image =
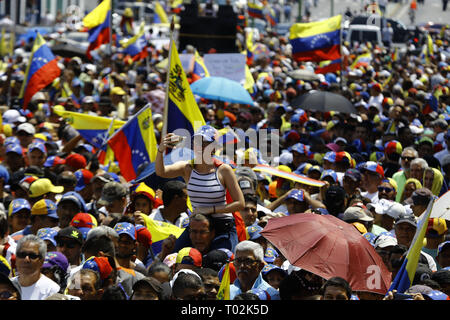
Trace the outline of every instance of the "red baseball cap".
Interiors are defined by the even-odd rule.
[[[76,169],[76,170],[85,168],[87,164],[86,158],[83,156],[79,154],[75,153],[71,154],[66,158],[66,164]]]

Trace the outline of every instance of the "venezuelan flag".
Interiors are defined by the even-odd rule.
[[[264,9],[263,5],[261,3],[257,2],[250,2],[247,4],[248,8],[248,15],[254,18],[264,19],[263,9]]]
[[[315,73],[318,74],[325,74],[330,72],[332,73],[337,71],[341,69],[341,58],[338,59],[325,61],[324,61],[319,64],[319,67],[316,68]]]
[[[88,40],[90,44],[87,50],[86,56],[90,59],[92,59],[90,52],[98,48],[103,44],[110,43],[111,19],[111,0],[103,0],[103,2],[101,3],[87,15],[85,17],[83,20],[83,26],[88,29],[89,36]]]
[[[139,166],[145,162],[150,163],[154,161],[156,157],[157,147],[156,138],[154,133],[154,129],[151,110],[148,104],[147,105],[123,125],[119,130],[115,132],[107,142],[113,151],[118,162],[122,176],[128,181],[134,180],[137,176]]]
[[[95,147],[101,149],[108,135],[108,131],[111,125],[112,119],[104,117],[90,115],[82,113],[66,111],[54,110],[54,112],[63,118],[68,120],[68,122],[73,128],[77,130],[84,139]],[[112,127],[114,130],[118,129],[126,123],[124,121],[114,120]]]
[[[184,232],[185,228],[180,228],[172,224],[165,222],[159,221],[155,221],[145,214],[140,214],[144,219],[144,226],[148,229],[152,236],[152,249],[155,255],[161,251],[162,245],[163,240],[167,238],[172,234],[177,238]]]
[[[194,82],[202,78],[210,76],[207,68],[205,64],[204,63],[203,58],[199,55],[198,51],[195,51],[194,62],[194,64],[192,74],[192,82]]]
[[[355,69],[356,69],[362,66],[368,66],[372,60],[372,55],[369,51],[369,53],[365,53],[358,56],[355,60],[350,67],[352,70]]]
[[[144,59],[148,56],[147,45],[147,40],[145,34],[145,22],[142,22],[139,31],[136,35],[131,38],[127,40],[122,40],[121,43],[123,49],[122,52],[126,55],[130,56],[133,62]]]
[[[169,84],[167,88],[168,94],[167,93],[168,101],[166,106],[165,115],[167,121],[163,121],[167,134],[178,129],[185,129],[189,131],[192,136],[197,129],[206,124],[202,114],[199,108],[192,92],[178,54],[176,46],[173,40],[171,40],[171,55],[169,59],[170,72],[169,73]]]
[[[157,1],[155,1],[154,4],[154,10],[156,14],[154,17],[154,23],[169,23],[169,21],[165,11],[161,4]]]
[[[234,144],[238,143],[240,139],[239,138],[232,128],[231,128],[228,126],[224,128],[219,130],[218,129],[219,135],[218,140],[219,144]]]
[[[217,293],[217,299],[215,300],[230,300],[230,267],[228,262],[225,267],[221,284]]]
[[[342,19],[342,15],[337,15],[326,20],[308,23],[294,23],[290,29],[290,43],[292,46],[292,53],[294,58],[298,61],[311,61],[334,60],[341,57],[340,48],[341,23]]]
[[[274,27],[278,22],[276,18],[276,14],[273,8],[269,6],[268,5],[267,10],[266,18],[272,27]]]
[[[435,199],[433,199],[429,204],[425,212],[420,216],[416,232],[406,257],[404,261],[390,287],[388,291],[396,290],[400,293],[403,293],[412,285],[416,271],[424,238],[426,233],[429,220],[432,209]]]
[[[183,6],[183,0],[173,0],[171,4],[171,11],[174,13],[178,14],[180,13]]]
[[[61,71],[57,64],[57,60],[41,35],[37,33],[27,68],[24,81],[18,98],[23,99],[23,109],[26,109],[29,102],[35,93],[46,87],[53,82],[56,78],[60,76]]]

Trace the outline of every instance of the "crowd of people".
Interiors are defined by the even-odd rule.
[[[196,158],[218,140],[220,128],[266,130],[277,140],[279,155],[272,158],[247,145],[228,153],[216,153],[221,156],[214,162],[180,161],[170,165],[164,163],[163,156],[170,147],[172,134],[162,135],[166,71],[157,66],[168,54],[167,47],[157,49],[150,46],[150,62],[131,62],[119,54],[101,54],[99,60],[88,61],[78,57],[57,57],[62,76],[34,96],[27,109],[23,110],[18,99],[26,70],[31,46],[17,47],[12,57],[5,57],[2,62],[4,75],[0,78],[2,121],[0,141],[0,300],[216,300],[225,269],[229,264],[230,300],[383,300],[396,299],[396,292],[382,294],[352,290],[349,280],[338,276],[326,279],[290,263],[261,233],[271,219],[310,212],[320,215],[332,215],[352,225],[373,247],[394,279],[403,262],[416,232],[418,219],[432,200],[446,194],[450,181],[450,99],[449,30],[444,28],[441,32],[431,33],[433,50],[424,55],[412,40],[404,52],[369,44],[345,44],[344,70],[320,75],[318,80],[298,80],[289,76],[290,71],[300,69],[314,71],[318,63],[294,61],[287,37],[276,36],[270,29],[252,41],[265,45],[270,52],[247,62],[255,84],[249,90],[255,102],[253,106],[195,98],[207,124],[195,133],[202,143],[194,153]],[[64,110],[126,120],[149,103],[152,109],[158,148],[155,164],[156,175],[166,179],[154,188],[143,182],[132,184],[123,178],[117,163],[100,164],[96,148],[54,111]],[[450,294],[450,243],[447,219],[430,218],[414,281],[407,292],[411,300],[447,299]],[[358,113],[318,112],[291,105],[295,98],[312,91],[327,91],[344,95],[355,107]],[[257,164],[267,164],[279,170],[325,182],[321,188],[253,170]],[[178,227],[183,233],[167,236],[156,249],[147,219]],[[372,61],[352,66],[357,57],[370,51]],[[245,48],[246,30],[239,29],[238,46]],[[189,80],[193,81],[191,72],[186,71]]]

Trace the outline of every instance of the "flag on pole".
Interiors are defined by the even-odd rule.
[[[170,70],[168,73],[169,76],[167,90],[167,100],[165,114],[164,125],[166,130],[162,131],[169,133],[179,129],[185,129],[189,131],[192,136],[197,129],[206,124],[202,114],[198,106],[190,87],[179,57],[175,42],[171,39],[171,51],[169,59],[169,66]]]
[[[291,26],[290,31],[289,41],[292,46],[292,53],[294,58],[298,61],[318,61],[339,59],[341,56],[340,48],[341,28],[342,15],[338,15],[322,21],[306,23],[296,23]]]
[[[29,102],[35,93],[46,87],[53,82],[56,78],[60,76],[61,71],[57,64],[57,60],[41,35],[37,31],[37,35],[34,42],[31,55],[28,64],[23,84],[18,98],[23,99],[23,109],[27,108]]]
[[[400,293],[403,293],[412,285],[420,256],[420,253],[423,246],[423,241],[426,233],[429,220],[432,209],[435,199],[433,198],[429,203],[426,210],[419,218],[417,229],[406,257],[390,287],[388,291],[396,290]]]
[[[95,147],[100,149],[106,141],[110,127],[113,131],[118,129],[123,126],[126,122],[119,120],[114,120],[112,127],[111,127],[111,123],[112,119],[105,117],[96,116],[75,112],[66,111],[54,110],[54,112],[63,118],[68,120],[67,121],[73,128],[77,130],[84,139]]]
[[[266,18],[272,27],[277,26],[275,25],[279,22],[278,21],[276,17],[276,13],[274,9],[268,4],[267,5],[267,9]]]
[[[157,145],[152,118],[151,107],[147,105],[129,120],[108,139],[108,144],[114,152],[116,160],[118,161],[120,169],[122,175],[127,181],[131,181],[137,177],[139,166],[144,163],[151,163],[156,159]]]
[[[139,31],[136,35],[131,38],[127,40],[121,40],[120,42],[122,47],[122,51],[125,55],[130,56],[133,62],[145,59],[148,55],[147,44],[147,40],[145,34],[145,22],[142,22],[140,26]]]
[[[87,50],[86,54],[89,59],[92,59],[91,51],[99,48],[103,44],[110,43],[111,21],[111,0],[104,0],[100,4],[87,15],[85,17],[83,20],[83,26],[88,29],[89,36],[88,40],[90,44]]]
[[[248,10],[248,15],[251,17],[255,18],[264,19],[264,15],[263,12],[264,8],[262,4],[258,2],[249,2],[248,4],[247,2]]]
[[[217,300],[230,300],[230,267],[228,262],[225,267],[222,280],[218,291],[216,296]]]
[[[372,55],[369,51],[368,53],[365,53],[358,56],[356,58],[350,67],[352,70],[356,69],[362,66],[368,66],[372,60]]]
[[[192,74],[192,82],[194,82],[202,78],[210,76],[207,68],[202,57],[200,55],[196,49],[194,57],[194,64]]]

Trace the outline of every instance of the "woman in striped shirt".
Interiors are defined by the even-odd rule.
[[[163,138],[159,146],[155,166],[156,174],[161,177],[166,178],[172,178],[183,177],[187,184],[187,188],[193,209],[193,214],[200,213],[206,215],[211,215],[214,225],[216,233],[215,238],[228,239],[227,248],[233,251],[235,246],[238,242],[232,213],[243,209],[245,204],[242,192],[238,185],[236,177],[232,169],[229,165],[219,162],[212,157],[216,146],[217,130],[208,125],[204,125],[193,135],[193,141],[194,159],[190,161],[179,161],[171,165],[165,166],[163,160],[163,154],[167,148],[171,146],[171,142],[174,135],[170,133]],[[227,191],[232,200],[227,203],[226,196]]]

